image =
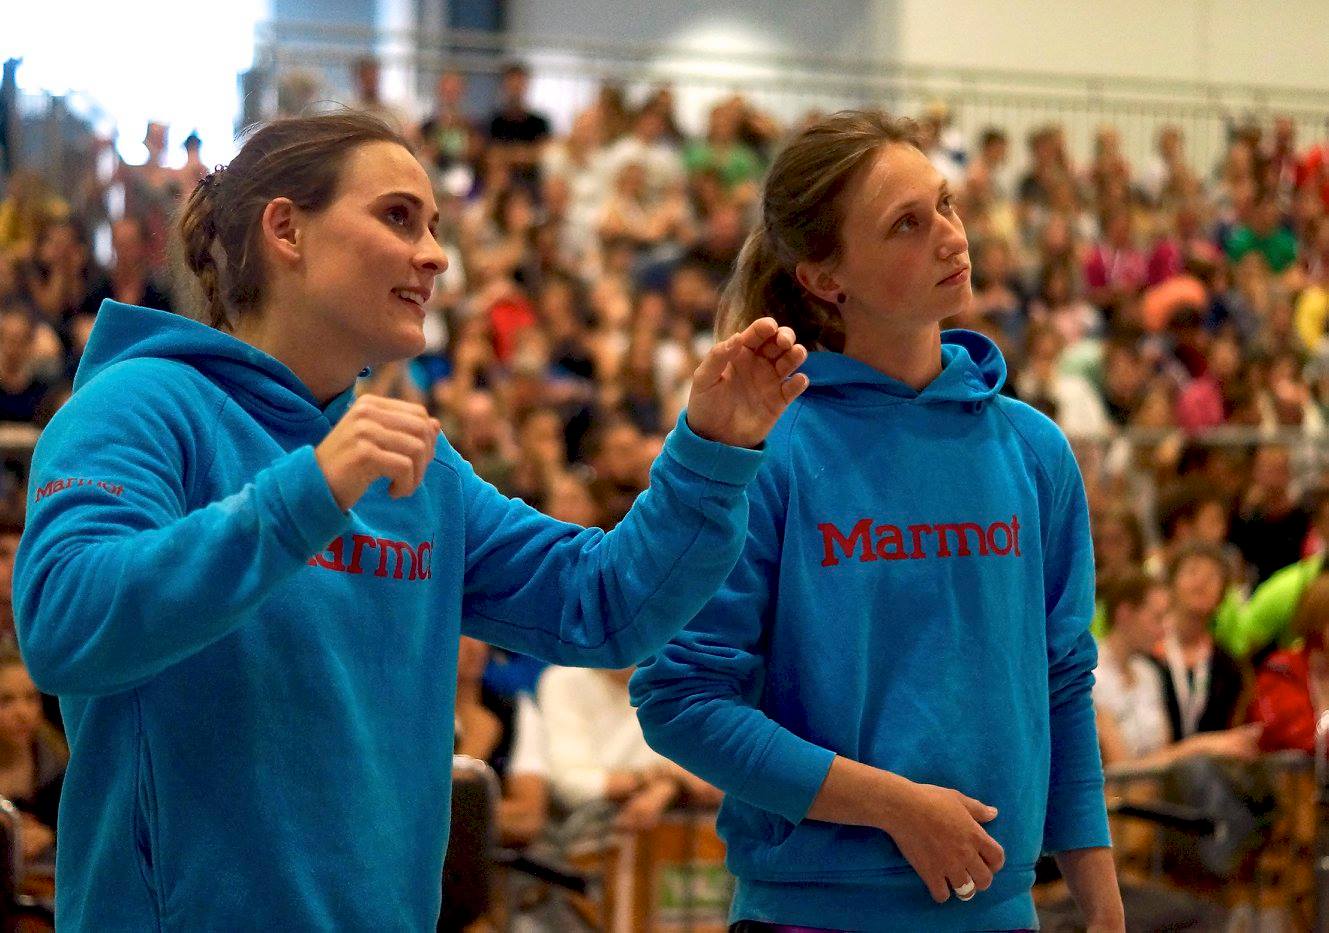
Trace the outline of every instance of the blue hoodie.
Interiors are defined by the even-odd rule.
[[[27,528],[18,554],[14,598],[21,649],[38,686],[59,695],[72,749],[59,820],[57,910],[62,930],[433,929],[438,912],[448,824],[458,632],[565,665],[625,666],[663,645],[723,582],[741,550],[747,515],[745,489],[763,455],[702,440],[680,422],[654,466],[651,487],[612,534],[557,522],[495,492],[442,438],[422,486],[407,500],[391,500],[382,479],[346,514],[336,506],[313,452],[351,402],[350,390],[323,407],[285,365],[227,334],[175,315],[108,302],[99,314],[70,399],[40,438],[33,462]]]
[[[1093,561],[1082,481],[1068,445],[1053,423],[1030,407],[999,394],[1005,364],[992,342],[972,332],[943,333],[942,373],[919,392],[845,355],[817,351],[803,366],[812,384],[768,436],[768,456],[749,492],[751,518],[746,550],[720,594],[659,654],[641,667],[630,685],[646,737],[655,749],[726,792],[718,823],[738,883],[732,918],[847,930],[994,930],[1037,926],[1030,890],[1040,852],[1108,845],[1102,775],[1090,691],[1097,652],[1088,628],[1093,609]],[[889,836],[878,830],[809,820],[806,815],[836,754],[926,783],[953,788],[1000,810],[987,829],[1007,853],[992,887],[969,902],[936,904]]]

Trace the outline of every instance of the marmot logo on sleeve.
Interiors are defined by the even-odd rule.
[[[848,560],[859,547],[858,562],[892,560],[981,556],[1021,557],[1019,535],[1021,526],[1016,515],[1008,523],[999,521],[986,525],[975,522],[909,524],[903,528],[887,523],[878,524],[870,517],[861,518],[846,535],[833,523],[821,523],[817,526],[822,535],[823,547],[822,568],[840,564],[836,551]],[[926,536],[935,536],[934,542]]]
[[[123,494],[123,484],[116,484],[83,478],[71,478],[50,481],[37,488],[34,501],[39,501],[47,497],[71,488],[85,486],[94,486],[118,497]]]
[[[391,566],[391,577],[397,580],[406,579],[411,581],[431,579],[433,539],[413,547],[407,542],[350,532],[331,541],[324,551],[310,558],[306,563],[331,571],[358,575],[364,573],[366,567],[372,568],[375,577],[387,577]],[[366,551],[375,552],[370,554],[366,563]]]

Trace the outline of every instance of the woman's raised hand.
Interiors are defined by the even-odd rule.
[[[390,480],[389,493],[396,498],[408,497],[417,490],[434,455],[441,426],[422,405],[374,395],[363,395],[356,400],[325,439],[315,448],[315,456],[338,506],[344,511],[349,510],[376,480],[385,477]]]
[[[693,432],[704,438],[740,447],[755,447],[765,438],[787,406],[807,388],[809,381],[805,374],[790,375],[806,360],[807,350],[797,342],[793,329],[778,326],[774,319],[767,317],[756,320],[744,330],[715,345],[695,371],[687,411],[687,422]]]

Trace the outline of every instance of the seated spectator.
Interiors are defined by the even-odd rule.
[[[1257,672],[1255,694],[1248,715],[1251,720],[1264,724],[1260,747],[1267,751],[1294,749],[1310,752],[1314,750],[1316,724],[1320,716],[1329,711],[1329,647],[1325,644],[1329,635],[1329,576],[1320,575],[1306,588],[1300,600],[1288,634],[1298,642],[1295,647],[1277,650],[1266,659]]]
[[[1103,582],[1098,593],[1106,614],[1106,633],[1099,639],[1099,662],[1095,672],[1093,697],[1104,766],[1162,767],[1187,756],[1200,754],[1253,758],[1260,729],[1248,727],[1198,733],[1177,740],[1169,720],[1164,671],[1150,656],[1151,649],[1165,636],[1170,597],[1167,585],[1136,571]]]
[[[1226,244],[1227,255],[1235,263],[1251,252],[1261,256],[1271,273],[1279,274],[1289,269],[1297,260],[1297,243],[1294,234],[1281,224],[1281,214],[1277,201],[1270,195],[1257,202],[1251,214],[1249,222],[1236,226]]]
[[[0,311],[0,421],[34,423],[41,403],[51,389],[51,384],[39,372],[40,366],[34,352],[37,328],[27,314],[18,310]]]
[[[23,529],[23,520],[19,517],[5,513],[0,513],[0,653],[17,651],[17,645],[12,598],[12,590],[14,563]]]
[[[611,145],[606,152],[605,169],[608,178],[617,179],[624,166],[630,163],[639,163],[643,170],[644,196],[652,203],[670,192],[679,190],[686,177],[684,162],[675,144],[667,135],[667,123],[664,114],[657,108],[646,106],[636,114],[631,132]]]
[[[1293,495],[1291,451],[1284,445],[1265,444],[1257,448],[1247,483],[1233,515],[1231,539],[1255,571],[1255,585],[1260,584],[1278,570],[1300,560],[1311,523],[1311,511]]]
[[[55,840],[59,799],[69,755],[67,746],[56,730],[43,718],[41,698],[17,651],[0,651],[0,795],[10,800],[22,813],[21,840],[24,861],[48,860],[51,856]]]
[[[1170,571],[1172,626],[1155,652],[1165,671],[1165,698],[1173,740],[1178,741],[1202,732],[1220,732],[1232,728],[1245,684],[1245,674],[1239,663],[1215,641],[1213,630],[1215,617],[1224,596],[1228,580],[1228,566],[1221,550],[1211,545],[1195,542],[1181,549],[1174,559]]]
[[[1229,639],[1230,649],[1240,656],[1252,655],[1271,645],[1291,647],[1295,638],[1292,623],[1297,609],[1312,584],[1328,575],[1329,565],[1324,554],[1329,545],[1329,491],[1320,490],[1313,499],[1312,524],[1319,547],[1314,553],[1273,573],[1263,584],[1256,588],[1240,613],[1233,638]]]
[[[473,186],[484,138],[475,123],[465,112],[466,80],[462,73],[450,68],[441,74],[435,84],[435,97],[432,110],[417,128],[421,159],[429,167],[436,186],[469,193]]]
[[[36,241],[40,231],[69,216],[69,205],[56,194],[35,170],[21,169],[14,172],[7,182],[5,198],[0,203],[0,253],[8,252],[18,260],[30,259],[36,252]]]
[[[105,299],[167,311],[173,310],[169,291],[153,276],[149,263],[149,242],[145,225],[136,218],[126,216],[114,222],[111,227],[113,262],[109,267],[96,275],[80,308],[82,313],[95,315]]]
[[[757,196],[757,185],[764,169],[759,155],[738,138],[742,116],[741,102],[730,99],[711,108],[706,138],[689,143],[683,150],[684,167],[690,176],[702,171],[711,170],[717,172],[726,190],[737,196],[742,203],[748,203]]]
[[[498,811],[499,838],[502,845],[520,847],[532,843],[544,829],[548,814],[549,790],[549,766],[543,720],[532,696],[527,691],[505,696],[482,683],[491,652],[487,644],[461,635],[458,660],[458,686],[456,700],[457,737],[456,752],[488,763],[498,776],[502,793]]]
[[[1098,393],[1083,376],[1061,370],[1059,363],[1064,344],[1061,336],[1049,323],[1034,323],[1028,328],[1024,363],[1015,375],[1014,388],[1019,398],[1042,411],[1054,420],[1068,437],[1105,435],[1111,426]]]
[[[1089,301],[1103,308],[1118,308],[1128,299],[1138,294],[1147,283],[1148,265],[1146,256],[1136,245],[1131,214],[1128,206],[1111,206],[1104,214],[1102,220],[1103,236],[1088,252],[1084,261],[1083,273]]]
[[[593,804],[613,806],[615,826],[631,832],[649,832],[674,803],[684,800],[715,807],[721,796],[717,790],[651,750],[645,740],[627,692],[627,683],[633,669],[614,671],[551,667],[541,677],[537,698],[547,726],[552,791],[560,803],[570,811]]]

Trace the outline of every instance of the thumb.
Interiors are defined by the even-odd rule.
[[[964,797],[964,803],[971,816],[979,823],[985,823],[989,822],[996,817],[998,813],[997,809],[972,798]]]

